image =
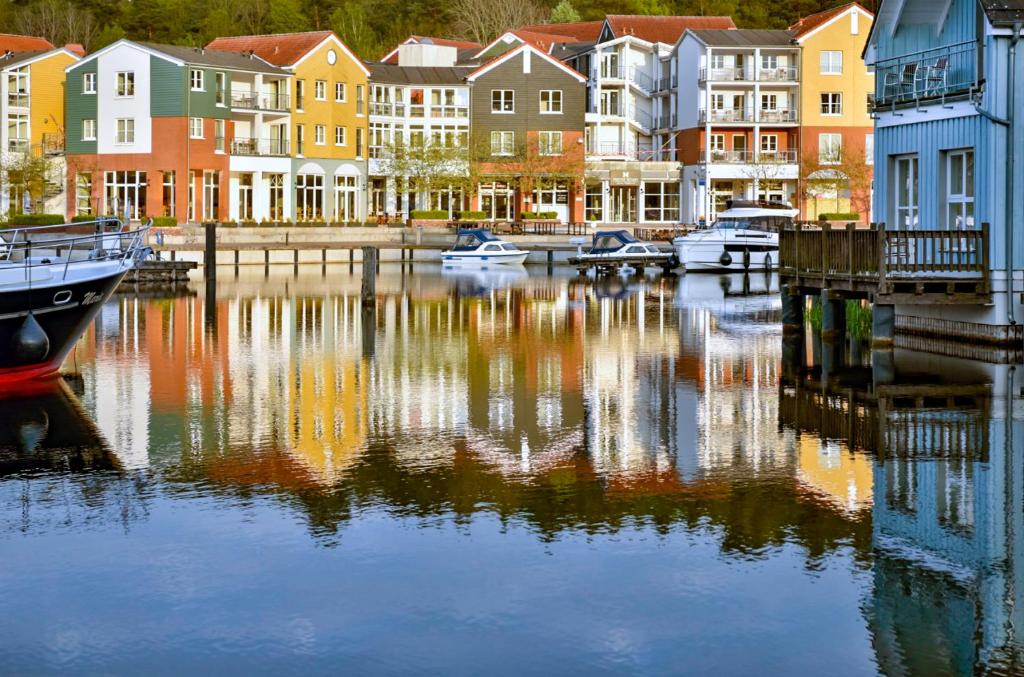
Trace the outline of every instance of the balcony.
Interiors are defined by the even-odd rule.
[[[42,150],[45,155],[57,155],[63,153],[65,148],[65,138],[63,133],[49,132],[42,134]]]
[[[30,94],[27,92],[8,92],[8,106],[13,107],[28,108],[30,105]]]
[[[794,67],[778,67],[769,69],[762,68],[758,69],[758,80],[762,82],[775,82],[794,83],[799,82],[799,70]]]
[[[737,108],[726,108],[724,109],[712,109],[710,112],[705,109],[700,110],[699,115],[700,124],[715,123],[727,124],[732,123],[749,123],[753,122],[753,113],[751,109]]]
[[[796,123],[798,120],[798,114],[796,109],[762,109],[758,111],[758,122],[769,124],[785,124]]]
[[[760,165],[796,164],[798,160],[798,151],[793,149],[778,151],[764,151],[758,152],[747,150],[737,150],[727,151],[712,150],[709,163],[707,151],[702,151],[700,157],[700,164],[719,164]]]
[[[252,91],[233,91],[231,94],[231,107],[236,109],[274,111],[287,112],[289,109],[289,98],[287,94],[262,94]]]
[[[15,153],[27,153],[30,148],[30,140],[23,138],[9,138],[7,146],[7,151]]]
[[[701,68],[699,72],[699,81],[703,83],[708,81],[715,82],[753,81],[754,77],[752,70],[745,67],[719,67],[717,68]]]
[[[620,66],[610,65],[606,63],[602,63],[599,70],[601,80],[602,79],[609,80],[626,80],[626,69]]]
[[[655,151],[651,145],[644,145],[626,144],[611,142],[593,143],[589,144],[586,150],[587,156],[593,158],[636,159],[642,159],[650,157]]]
[[[654,129],[675,129],[677,126],[677,117],[675,113],[662,113],[661,115],[656,117],[654,121]]]
[[[430,108],[430,118],[437,118],[448,119],[455,118],[468,118],[468,107],[455,105],[435,105]]]
[[[279,157],[288,156],[289,152],[289,142],[285,139],[259,139],[244,137],[235,137],[231,142],[231,154],[242,156],[277,156]]]
[[[943,100],[951,96],[966,95],[979,86],[977,63],[977,49],[975,41],[971,41],[912,53],[890,59],[878,61],[875,65],[875,89],[874,108],[934,100]]]

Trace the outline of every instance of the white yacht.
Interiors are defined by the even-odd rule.
[[[478,229],[459,230],[456,241],[452,249],[442,252],[442,260],[445,265],[464,263],[476,264],[522,265],[528,256],[528,252],[520,250],[513,244],[500,239],[485,230]]]
[[[672,240],[684,271],[770,271],[778,266],[779,231],[792,223],[799,211],[784,203],[741,201],[729,202],[727,209],[720,213],[712,226],[700,229]]]

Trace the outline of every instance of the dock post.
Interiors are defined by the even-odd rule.
[[[351,275],[354,271],[354,248],[349,248],[349,272]]]
[[[784,335],[802,335],[805,328],[805,313],[806,299],[799,289],[790,285],[785,285],[782,290],[782,311],[783,331]]]
[[[361,298],[363,306],[375,305],[375,283],[378,260],[378,249],[375,247],[365,246],[361,248],[362,252],[362,277]]]
[[[235,273],[237,277],[239,270],[238,272],[240,257],[240,250],[236,248],[234,251],[234,261]]]
[[[846,335],[846,304],[845,299],[836,297],[830,290],[824,288],[821,292],[822,322],[821,332],[823,341],[828,342],[842,341]]]
[[[784,334],[782,346],[782,385],[794,385],[800,382],[802,369],[805,365],[805,356],[806,344],[805,337],[801,334]]]
[[[204,275],[207,279],[215,279],[216,275],[216,223],[212,222],[204,223],[205,234]]]
[[[547,272],[549,276],[553,273],[553,266],[554,250],[550,249],[547,252]]]
[[[874,303],[872,307],[872,347],[876,349],[891,349],[894,343],[895,325],[895,311],[893,305],[889,305]]]

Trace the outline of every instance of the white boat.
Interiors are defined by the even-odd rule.
[[[679,266],[679,262],[675,253],[662,251],[657,245],[637,240],[626,230],[598,232],[594,234],[592,246],[588,252],[569,259],[570,263],[582,271],[594,267],[598,272],[607,271],[619,271],[628,266],[638,271],[650,267],[657,267],[669,272]]]
[[[732,201],[711,227],[700,229],[672,240],[679,259],[685,271],[770,271],[778,266],[779,232],[793,221],[799,211],[784,203],[766,202]]]
[[[468,229],[459,231],[453,248],[442,253],[442,260],[445,265],[460,264],[522,265],[529,254],[519,249],[513,244],[497,238],[487,231],[480,229]]]

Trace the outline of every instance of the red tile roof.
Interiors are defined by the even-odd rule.
[[[546,33],[518,29],[511,32],[522,40],[532,45],[538,49],[546,53],[550,53],[551,47],[555,44],[580,42],[577,38],[572,36]]]
[[[658,42],[673,45],[687,29],[735,29],[736,27],[731,17],[723,16],[658,16],[636,15],[607,15],[606,20],[616,38],[634,36],[648,42]]]
[[[794,37],[798,38],[847,11],[852,7],[857,7],[873,16],[873,14],[857,2],[851,2],[830,9],[803,17],[793,25],[789,27],[789,31]]]
[[[522,30],[537,33],[544,33],[572,37],[581,42],[596,42],[604,24],[602,20],[596,21],[530,25],[519,27],[516,31]]]
[[[79,43],[68,43],[62,48],[80,57],[84,57],[86,55],[86,51],[83,45]]]
[[[441,46],[452,47],[461,50],[480,50],[484,45],[470,41],[455,40],[443,38],[437,38],[426,36],[412,35],[400,44],[432,44]],[[399,55],[398,46],[381,60],[381,63],[395,64],[399,63]]]
[[[335,34],[331,31],[314,31],[312,32],[225,37],[216,38],[207,45],[207,49],[240,53],[252,52],[257,56],[274,65],[281,66],[289,66],[294,64],[327,38]]]
[[[0,52],[48,51],[54,49],[54,45],[44,38],[12,34],[8,34],[0,33]]]

